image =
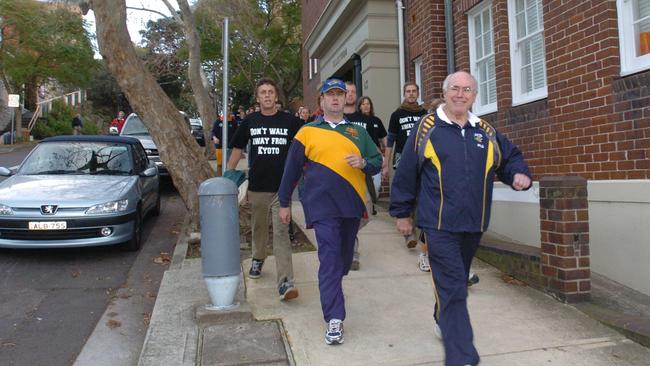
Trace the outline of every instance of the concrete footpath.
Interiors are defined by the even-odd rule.
[[[171,268],[165,273],[139,361],[139,365],[444,365],[443,347],[433,333],[432,313],[434,301],[430,274],[417,269],[417,251],[406,249],[402,238],[395,232],[394,221],[381,210],[359,234],[361,246],[361,269],[343,280],[346,297],[345,344],[327,347],[324,342],[325,325],[321,314],[317,279],[318,261],[316,252],[293,254],[296,284],[301,296],[289,302],[280,302],[276,291],[274,260],[270,257],[265,263],[262,278],[255,280],[242,278],[237,309],[227,312],[210,312],[203,308],[210,301],[201,276],[201,259],[184,259],[183,245],[179,245]],[[534,289],[504,282],[498,270],[477,260],[472,268],[480,277],[480,283],[470,288],[469,305],[475,336],[475,343],[482,359],[481,365],[505,366],[536,365],[650,365],[650,350],[630,340],[574,308]],[[293,208],[294,220],[303,228],[302,210],[296,203]],[[250,264],[248,260],[241,264],[246,271]],[[307,230],[308,237],[313,240],[312,230]]]

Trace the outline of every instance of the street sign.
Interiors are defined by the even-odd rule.
[[[16,94],[9,94],[8,97],[8,107],[19,107],[20,105],[20,95]]]

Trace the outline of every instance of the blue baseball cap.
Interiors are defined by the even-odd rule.
[[[323,82],[321,89],[321,93],[325,93],[333,89],[339,89],[345,92],[347,91],[345,83],[340,79],[336,78],[329,78]]]

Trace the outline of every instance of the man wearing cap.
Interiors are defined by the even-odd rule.
[[[365,210],[366,187],[365,175],[380,172],[382,158],[370,136],[362,127],[350,123],[344,118],[343,110],[346,91],[345,83],[339,79],[329,78],[323,84],[321,89],[323,116],[301,128],[291,144],[279,191],[280,209],[279,213],[282,222],[287,223],[291,220],[291,194],[305,165],[305,189],[302,201],[306,220],[315,230],[320,264],[318,274],[321,305],[327,328],[325,336],[326,344],[343,344],[343,322],[346,316],[342,283],[343,276],[347,275],[352,263],[355,239],[358,231],[360,220]]]

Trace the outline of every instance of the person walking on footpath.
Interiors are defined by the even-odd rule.
[[[117,117],[112,120],[110,127],[116,127],[118,131],[117,130],[118,134],[122,132],[121,131],[124,125],[125,121],[125,114],[123,111],[119,111]]]
[[[81,117],[81,116],[78,112],[73,119],[72,121],[73,135],[78,135],[82,134],[83,123]]]
[[[243,149],[249,144],[250,154],[248,197],[251,207],[252,245],[252,258],[248,278],[255,279],[261,277],[264,262],[267,257],[266,248],[269,239],[268,226],[271,217],[273,228],[273,253],[275,257],[278,292],[281,300],[289,300],[298,297],[298,291],[295,287],[292,260],[292,249],[288,234],[288,223],[282,223],[278,215],[279,206],[278,193],[290,144],[300,126],[299,119],[288,113],[277,110],[276,104],[278,96],[277,84],[271,79],[263,78],[256,84],[255,95],[261,111],[249,114],[243,121],[235,133],[231,145],[232,151],[227,166],[229,170],[234,169],[241,158]]]
[[[477,82],[469,73],[461,71],[447,76],[443,83],[444,103],[436,109],[435,113],[425,116],[404,144],[401,159],[392,183],[390,198],[390,215],[397,218],[397,230],[405,236],[413,230],[411,215],[417,201],[417,226],[423,230],[428,247],[436,301],[434,312],[434,331],[443,339],[446,366],[478,365],[479,355],[473,343],[473,333],[467,307],[467,291],[469,270],[483,232],[487,229],[489,222],[493,183],[496,174],[503,183],[518,191],[530,188],[532,182],[528,167],[520,151],[515,145],[484,121],[469,111],[477,95]]]
[[[343,114],[346,86],[342,80],[330,77],[321,86],[323,116],[301,128],[291,146],[279,192],[280,204],[280,216],[283,223],[291,221],[291,198],[294,187],[305,166],[305,189],[302,203],[307,224],[313,226],[318,246],[319,269],[318,278],[321,306],[326,326],[325,341],[327,345],[343,343],[343,322],[346,317],[342,280],[348,273],[352,264],[354,245],[361,218],[365,211],[366,192],[365,175],[373,175],[380,171],[381,156],[368,133],[362,128],[347,121]]]
[[[357,112],[362,114],[368,119],[368,123],[371,127],[367,128],[367,130],[370,134],[372,130],[371,138],[380,151],[384,151],[386,146],[387,132],[380,118],[377,117],[374,112],[374,106],[371,98],[367,96],[364,96],[358,99],[356,108]],[[372,215],[376,215],[377,213],[375,205],[378,201],[378,194],[381,184],[381,172],[371,177],[367,177],[367,184],[372,204]]]
[[[409,80],[403,87],[403,93],[404,99],[402,104],[397,110],[392,113],[390,118],[384,162],[382,169],[382,175],[388,179],[390,174],[390,161],[395,161],[392,165],[393,169],[398,167],[404,145],[412,129],[427,112],[422,106],[418,104],[419,86],[415,83]],[[418,236],[414,228],[413,232],[405,234],[404,238],[407,248],[411,249],[416,247],[418,243]],[[425,250],[421,249],[418,259],[418,268],[422,271],[429,271],[429,265]]]

